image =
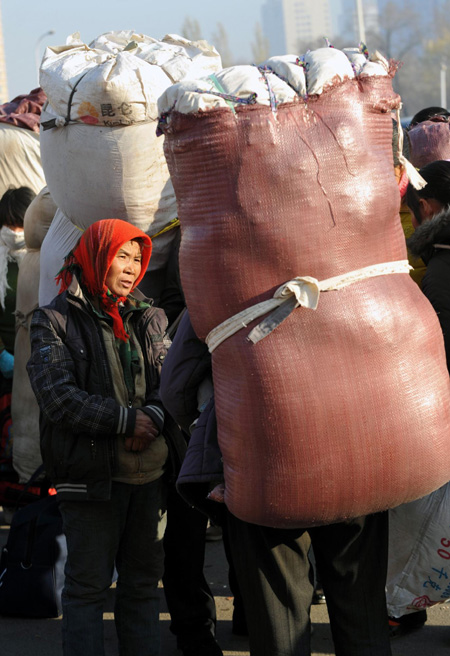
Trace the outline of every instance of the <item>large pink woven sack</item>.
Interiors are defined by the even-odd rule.
[[[440,326],[433,309],[406,272],[363,280],[338,291],[322,292],[317,310],[298,308],[273,332],[255,345],[246,339],[256,320],[222,343],[213,353],[213,372],[220,447],[223,455],[226,487],[225,502],[233,514],[245,521],[275,527],[309,526],[337,521],[389,508],[425,495],[450,479],[450,390]],[[220,323],[244,309],[270,297],[279,286],[295,276],[312,276],[320,280],[371,265],[406,259],[405,242],[398,214],[400,200],[393,169],[391,109],[399,105],[399,97],[393,93],[390,76],[350,79],[307,101],[279,106],[275,115],[268,106],[254,105],[237,108],[236,115],[224,108],[190,114],[172,113],[165,131],[165,150],[176,195],[182,230],[180,261],[182,282],[194,328],[201,339]]]

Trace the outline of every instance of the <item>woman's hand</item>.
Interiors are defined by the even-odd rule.
[[[149,416],[140,410],[137,409],[135,429],[132,437],[125,438],[125,450],[130,451],[139,452],[145,450],[156,438],[159,434],[159,429]]]
[[[207,496],[207,498],[211,500],[219,503],[223,503],[225,502],[224,498],[225,494],[225,483],[220,483],[214,487],[213,490],[211,490]]]

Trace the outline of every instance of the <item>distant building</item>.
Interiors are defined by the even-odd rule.
[[[266,0],[262,8],[262,24],[264,32],[269,40],[271,55],[278,54],[295,53],[299,52],[299,44],[312,43],[321,37],[333,37],[334,31],[330,3],[334,0]]]
[[[284,27],[283,4],[283,0],[266,0],[261,9],[261,21],[264,34],[269,40],[270,55],[274,55],[285,54],[287,51]]]
[[[355,46],[359,43],[360,39],[358,23],[357,6],[356,0],[329,0],[335,7],[335,19],[337,27],[337,32],[341,39],[347,42],[347,45]],[[380,0],[362,0],[363,18],[366,35],[380,32],[379,31]]]
[[[322,37],[328,37],[332,38],[332,23],[330,5],[329,0],[314,0],[314,2],[306,0],[283,0],[283,7],[285,26],[286,43],[288,52],[296,53],[299,49],[299,44],[305,44],[312,43]]]
[[[338,38],[340,44],[344,43],[348,46],[356,46],[359,42],[358,18],[356,0],[265,0],[261,10],[263,32],[270,42],[270,55],[299,52],[299,43],[303,46],[317,43],[318,38],[325,37],[332,41]],[[366,33],[376,33],[379,29],[379,4],[385,0],[362,0],[363,11]],[[433,0],[438,2],[442,0]]]

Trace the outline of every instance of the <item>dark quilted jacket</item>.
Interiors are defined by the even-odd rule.
[[[208,492],[215,484],[223,480],[223,467],[221,454],[217,439],[217,426],[214,401],[213,397],[201,414],[198,409],[197,392],[200,384],[211,372],[211,357],[205,344],[198,339],[192,327],[187,311],[181,321],[170,349],[165,360],[161,375],[160,395],[165,407],[175,420],[190,437],[186,454],[177,481],[177,489],[187,502],[209,515],[214,522],[221,523],[222,506],[207,499]]]
[[[31,325],[31,356],[27,366],[30,380],[41,410],[41,450],[47,474],[55,485],[61,500],[109,499],[112,475],[115,463],[115,443],[118,435],[128,436],[133,434],[136,418],[136,409],[120,406],[115,400],[112,377],[105,350],[100,323],[86,302],[75,278],[68,291],[55,298],[51,304],[35,311]],[[159,396],[160,371],[170,342],[165,335],[167,320],[163,311],[151,306],[133,314],[136,334],[146,358],[146,383],[147,393],[146,406],[142,409],[161,427],[164,420],[164,411]]]
[[[448,367],[450,372],[450,208],[446,207],[429,221],[424,221],[407,241],[408,247],[413,255],[420,256],[427,265],[427,269],[422,281],[421,289],[433,306],[438,316],[443,333]]]

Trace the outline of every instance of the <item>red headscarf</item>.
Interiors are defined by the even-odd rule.
[[[60,293],[67,289],[72,280],[74,270],[77,266],[81,271],[81,284],[89,294],[98,298],[102,308],[107,314],[113,318],[113,328],[115,336],[124,341],[128,340],[119,311],[119,303],[125,301],[125,297],[117,297],[110,292],[105,283],[108,272],[113,260],[122,245],[136,238],[143,242],[141,271],[131,291],[135,289],[146,273],[152,250],[152,244],[149,236],[128,222],[118,219],[105,219],[94,223],[86,229],[75,249],[66,257],[64,265],[56,278],[60,286]]]

